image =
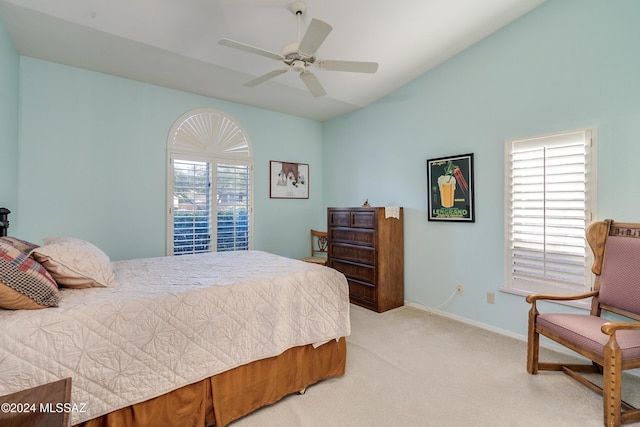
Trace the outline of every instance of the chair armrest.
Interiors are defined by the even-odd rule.
[[[619,330],[640,330],[640,322],[633,321],[635,322],[608,322],[604,323],[601,327],[601,331],[606,334],[609,335],[615,334],[614,333]]]
[[[526,297],[526,301],[529,303],[533,303],[539,300],[562,301],[578,300],[596,296],[599,293],[596,291],[589,292],[575,295],[562,295],[540,294],[531,294]]]

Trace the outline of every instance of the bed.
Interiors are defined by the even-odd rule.
[[[321,380],[343,375],[346,363],[346,338],[350,333],[348,288],[344,275],[332,269],[259,251],[242,251],[152,258],[110,262],[105,268],[106,286],[59,285],[57,306],[31,310],[0,310],[0,396],[68,377],[72,378],[71,424],[85,427],[161,425],[168,426],[223,426],[248,413]],[[22,251],[58,280],[47,249],[58,241],[46,241],[40,248],[22,247]],[[71,262],[87,259],[76,252],[69,257]]]

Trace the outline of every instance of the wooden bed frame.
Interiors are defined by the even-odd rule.
[[[276,402],[289,394],[304,391],[306,387],[324,379],[344,375],[346,363],[346,341],[344,337],[337,341],[333,340],[317,348],[312,345],[291,348],[278,356],[257,361],[241,366],[176,390],[153,399],[133,405],[76,425],[76,427],[112,427],[119,426],[136,427],[161,425],[166,427],[209,426],[224,427],[229,423],[262,407]]]

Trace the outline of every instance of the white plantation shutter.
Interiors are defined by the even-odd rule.
[[[252,147],[247,135],[239,124],[229,115],[216,109],[200,108],[185,113],[175,122],[169,133],[167,144],[169,161],[168,180],[169,215],[167,222],[167,254],[172,255],[217,251],[251,250],[253,187]]]
[[[250,209],[250,169],[248,165],[232,164],[217,164],[217,210],[218,214],[217,225],[217,251],[244,250],[249,250],[249,232],[248,213]]]
[[[585,229],[589,222],[593,204],[591,149],[592,141],[592,130],[587,129],[566,133],[511,141],[507,142],[507,238],[507,287],[524,293],[539,292],[558,294],[567,294],[581,292],[591,287],[590,262],[591,251],[586,242]]]
[[[191,161],[174,159],[173,164],[174,183],[173,188],[173,202],[174,240],[173,249],[174,255],[207,252],[211,251],[212,223],[211,188],[211,171],[210,164],[206,162]]]

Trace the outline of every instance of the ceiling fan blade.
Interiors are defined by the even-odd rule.
[[[298,51],[302,56],[313,57],[320,46],[332,30],[332,28],[329,24],[314,18],[311,21],[299,45]]]
[[[321,69],[333,71],[355,72],[364,73],[375,73],[378,68],[378,63],[372,62],[346,61],[332,60],[320,60],[316,62],[317,66]]]
[[[218,44],[229,47],[245,51],[251,53],[260,55],[269,58],[278,60],[282,60],[285,58],[280,54],[273,52],[240,42],[225,38],[223,38],[218,41]]]
[[[252,87],[285,73],[289,70],[286,69],[278,69],[258,77],[243,84],[243,86],[250,87]]]
[[[318,97],[326,95],[326,92],[319,81],[315,75],[308,71],[304,71],[300,73],[300,77],[308,89],[314,97]]]

